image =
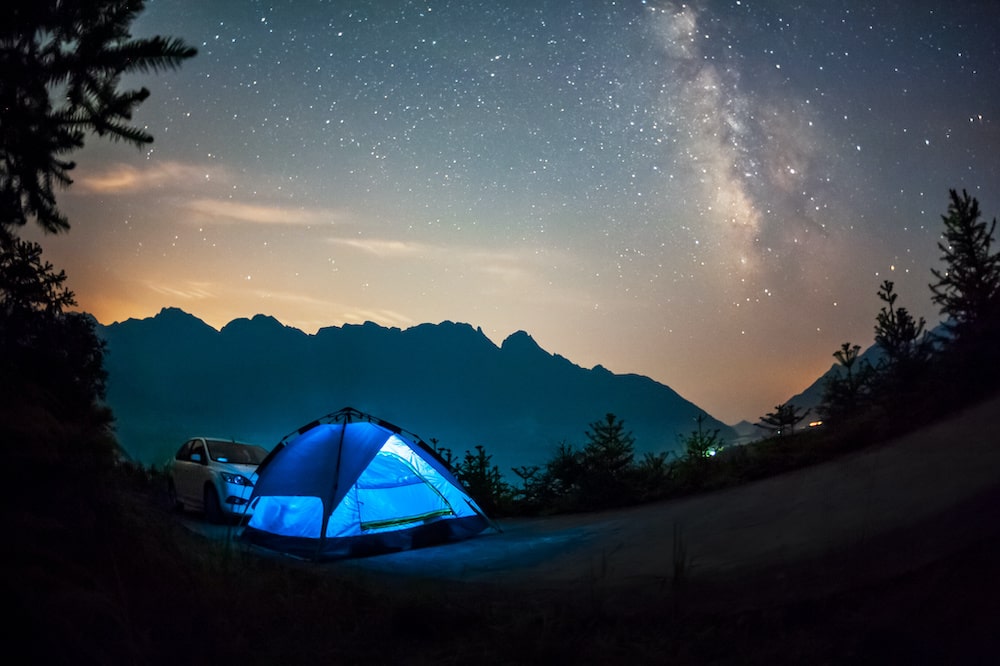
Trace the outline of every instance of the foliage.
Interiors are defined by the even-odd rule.
[[[69,173],[76,165],[65,156],[83,146],[87,131],[139,146],[151,142],[153,138],[142,129],[129,125],[134,109],[150,95],[148,89],[119,91],[122,75],[151,72],[174,69],[197,52],[179,40],[161,37],[134,39],[129,34],[130,25],[144,8],[142,0],[90,0],[86,2],[60,2],[55,0],[17,1],[7,8],[0,29],[0,106],[4,110],[0,127],[0,226],[23,227],[32,216],[48,233],[68,230],[69,222],[57,208],[53,186],[71,185]]]
[[[937,282],[931,284],[932,302],[940,307],[940,311],[947,319],[946,324],[957,339],[975,334],[978,326],[995,314],[1000,286],[1000,255],[991,251],[996,223],[996,218],[988,225],[981,218],[978,201],[963,190],[961,197],[953,188],[950,193],[949,214],[941,216],[945,227],[939,246],[946,269],[930,269]]]
[[[989,225],[982,219],[978,201],[963,190],[961,196],[952,188],[947,216],[943,214],[944,231],[938,244],[945,267],[941,269],[931,268],[935,282],[931,283],[932,302],[940,308],[948,334],[942,341],[948,361],[960,377],[959,385],[979,390],[998,385],[994,370],[1000,358],[1000,254],[991,251],[997,221],[995,217]]]
[[[581,500],[585,506],[612,506],[629,502],[629,498],[626,493],[628,486],[627,480],[632,470],[634,461],[634,438],[631,433],[625,430],[624,422],[620,420],[612,413],[608,413],[603,420],[592,422],[585,434],[587,441],[581,453],[581,475],[580,480]]]
[[[42,248],[36,243],[5,237],[0,239],[0,376],[5,392],[17,392],[23,395],[36,390],[47,401],[65,411],[68,418],[96,409],[105,396],[106,373],[103,368],[104,342],[97,337],[92,319],[82,314],[64,312],[64,308],[75,305],[74,294],[64,286],[66,275],[41,258]],[[9,400],[11,395],[1,395]]]
[[[884,352],[886,366],[892,370],[898,372],[910,365],[926,363],[930,352],[930,348],[925,331],[926,322],[922,316],[917,320],[903,307],[894,307],[899,294],[894,293],[894,282],[885,279],[878,292],[878,296],[885,304],[876,316],[875,341]]]
[[[835,373],[831,374],[824,382],[822,399],[819,408],[820,415],[824,421],[834,422],[852,417],[859,409],[864,407],[869,396],[874,369],[870,363],[863,359],[859,364],[860,345],[844,342],[839,350],[833,353],[840,366]]]
[[[803,420],[804,420],[811,410],[802,411],[792,403],[783,403],[775,407],[775,411],[760,417],[760,423],[754,424],[768,431],[778,437],[794,433],[794,427]]]
[[[512,490],[516,510],[527,512],[558,512],[604,508],[630,503],[637,497],[647,497],[651,486],[658,485],[666,466],[666,453],[662,457],[652,456],[645,458],[643,464],[636,465],[634,459],[634,437],[625,428],[624,422],[609,412],[603,420],[591,423],[586,433],[587,443],[581,450],[566,441],[561,442],[543,467],[519,467],[512,470],[521,480],[521,486]]]
[[[945,227],[938,245],[945,268],[930,270],[935,280],[930,286],[933,302],[944,316],[944,334],[929,335],[924,318],[915,318],[905,307],[898,307],[894,282],[884,279],[877,293],[883,304],[876,316],[874,331],[876,348],[882,355],[875,368],[858,363],[859,346],[846,343],[834,354],[843,369],[826,380],[820,412],[824,420],[839,427],[849,421],[886,419],[922,422],[986,395],[1000,385],[995,369],[1000,362],[1000,255],[991,251],[997,219],[988,224],[981,219],[978,201],[963,190],[961,195],[952,188],[947,215],[941,215]]]
[[[456,477],[475,500],[488,515],[495,515],[497,511],[508,499],[512,490],[504,480],[499,468],[492,463],[492,456],[488,454],[482,445],[475,445],[475,453],[467,450],[462,458],[454,467]]]
[[[633,487],[633,491],[629,494],[637,501],[647,501],[661,498],[666,495],[674,470],[669,458],[669,452],[644,452],[643,456],[635,465],[630,483]]]
[[[884,408],[897,411],[911,400],[910,395],[915,391],[920,379],[926,376],[929,369],[932,349],[930,337],[925,330],[926,323],[923,317],[915,320],[905,307],[895,307],[898,294],[894,293],[894,282],[885,279],[877,294],[884,304],[876,317],[875,342],[883,352],[874,377],[876,384],[875,394]]]
[[[703,413],[696,416],[697,429],[681,439],[681,444],[684,449],[686,457],[693,460],[700,461],[712,456],[723,448],[724,441],[719,435],[720,429],[714,429],[710,431],[705,429],[704,425],[707,415]]]
[[[599,474],[615,480],[623,478],[628,468],[632,465],[634,458],[634,438],[631,433],[625,431],[624,423],[611,413],[607,413],[603,421],[596,421],[590,424],[590,428],[585,434],[587,441],[582,453],[582,461],[587,474]]]
[[[713,457],[724,448],[725,442],[719,435],[719,429],[708,430],[705,428],[706,414],[702,413],[696,417],[697,428],[685,436],[679,438],[684,453],[683,457],[674,463],[674,470],[677,482],[681,488],[688,489],[699,487],[705,483]]]
[[[581,493],[581,481],[583,473],[582,453],[571,444],[564,441],[559,444],[552,457],[545,463],[543,477],[545,499],[557,509],[562,508],[575,508]]]
[[[527,512],[535,512],[539,510],[545,495],[545,480],[540,473],[542,468],[536,465],[522,466],[512,468],[513,473],[520,479],[520,485],[511,487],[512,497],[512,502]]]
[[[65,286],[66,275],[41,258],[42,249],[38,244],[19,240],[16,231],[32,218],[47,232],[67,230],[70,224],[57,208],[53,186],[68,186],[73,165],[66,155],[82,146],[88,132],[138,145],[152,141],[146,132],[128,125],[133,110],[150,95],[147,89],[118,91],[122,75],[174,68],[196,52],[179,41],[160,37],[133,40],[127,30],[145,5],[139,0],[90,0],[86,2],[16,1],[5,10],[0,29],[0,237],[0,406],[9,411],[3,424],[18,436],[3,439],[10,446],[56,447],[38,454],[46,460],[79,460],[78,450],[68,451],[58,447],[82,447],[94,441],[93,458],[109,461],[116,448],[107,444],[111,413],[102,403],[105,395],[104,344],[96,335],[92,318],[65,310],[75,305],[73,294]],[[54,417],[62,428],[78,427],[87,432],[73,437],[45,437],[38,429]]]
[[[135,623],[142,595],[160,596],[186,579],[174,574],[164,586],[152,575],[130,602],[126,585],[138,568],[165,561],[161,531],[147,541],[148,521],[132,525],[114,493],[125,493],[118,475],[126,466],[111,430],[112,414],[103,402],[105,395],[104,347],[89,316],[66,311],[76,304],[63,272],[42,260],[42,246],[18,239],[17,230],[33,218],[47,232],[65,231],[70,225],[56,206],[54,187],[70,185],[68,154],[82,147],[87,131],[135,144],[148,143],[149,135],[126,124],[134,108],[150,94],[145,90],[117,92],[121,75],[173,67],[195,52],[179,42],[161,39],[130,40],[126,29],[144,5],[135,1],[89,0],[85,2],[16,0],[5,5],[0,30],[0,423],[0,450],[13,473],[5,490],[15,501],[4,502],[0,515],[18,534],[2,585],[18,615],[14,630],[38,661],[86,663],[140,662],[152,659],[153,652],[144,649],[152,622]]]

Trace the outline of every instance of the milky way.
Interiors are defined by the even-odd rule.
[[[870,8],[848,1],[784,2],[210,2],[153,0],[133,33],[180,36],[200,50],[180,71],[135,79],[153,92],[135,117],[157,140],[144,151],[92,140],[79,156],[74,185],[59,199],[74,228],[66,237],[41,238],[50,260],[66,269],[81,306],[104,322],[153,315],[163,306],[179,306],[216,326],[263,311],[304,330],[369,320],[394,327],[450,320],[478,325],[497,342],[515,330],[528,330],[542,346],[582,365],[650,375],[724,420],[754,419],[800,390],[828,367],[841,341],[870,345],[880,280],[893,279],[907,308],[936,322],[927,288],[949,187],[966,188],[992,217],[999,208],[997,42],[1000,2],[886,2]]]

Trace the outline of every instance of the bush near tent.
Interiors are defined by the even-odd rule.
[[[258,478],[250,501],[255,513],[240,537],[250,544],[314,560],[397,551],[471,537],[482,532],[492,524],[433,449],[418,437],[386,422],[348,407],[310,423],[284,438],[258,468]]]

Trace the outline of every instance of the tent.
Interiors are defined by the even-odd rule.
[[[258,468],[258,477],[250,499],[253,514],[240,538],[257,546],[315,560],[389,552],[471,537],[492,524],[434,450],[421,439],[397,427],[348,407],[310,423],[280,441]]]

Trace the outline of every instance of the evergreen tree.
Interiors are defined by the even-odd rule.
[[[925,329],[926,323],[923,317],[916,319],[903,307],[894,307],[899,294],[894,293],[894,282],[885,279],[878,292],[878,296],[885,304],[876,317],[875,341],[884,352],[886,364],[895,369],[912,364],[926,361],[930,351],[926,340]]]
[[[463,458],[455,467],[455,475],[469,493],[481,506],[487,514],[494,515],[511,490],[496,465],[492,464],[492,455],[487,453],[484,446],[476,445],[474,453],[467,450]]]
[[[603,508],[627,503],[631,499],[627,486],[628,476],[633,469],[634,453],[634,438],[631,433],[625,430],[624,422],[618,419],[614,414],[608,413],[603,421],[597,421],[590,424],[590,429],[585,433],[588,440],[581,453],[582,471],[580,483],[580,498],[585,508]]]
[[[544,467],[542,491],[547,495],[546,499],[559,500],[564,500],[571,504],[575,503],[580,491],[580,486],[584,470],[582,462],[582,453],[571,444],[564,441],[559,444],[554,454],[546,463]]]
[[[92,318],[65,310],[75,305],[73,295],[64,285],[67,276],[42,260],[40,245],[20,240],[17,231],[33,218],[46,233],[68,230],[69,222],[57,208],[54,188],[71,184],[69,175],[74,166],[67,156],[83,146],[88,132],[140,146],[152,140],[145,131],[127,124],[135,108],[150,95],[147,89],[119,91],[122,75],[172,69],[196,52],[178,40],[165,38],[131,39],[128,30],[145,5],[139,0],[14,0],[5,4],[0,29],[0,443],[18,455],[32,448],[42,451],[37,460],[49,466],[68,455],[77,455],[87,440],[103,446],[109,442],[110,413],[104,405],[103,342],[97,337]],[[74,427],[80,432],[74,438],[56,435]],[[38,471],[39,479],[52,477],[48,472]],[[94,478],[85,474],[78,477],[94,484]]]
[[[724,446],[724,440],[719,436],[720,429],[706,429],[705,422],[708,418],[706,414],[702,413],[696,417],[697,429],[679,438],[679,442],[685,454],[673,463],[672,468],[674,479],[681,488],[691,489],[702,487],[710,470],[710,460]]]
[[[824,382],[822,399],[818,410],[824,420],[835,421],[849,419],[866,406],[873,370],[871,364],[866,361],[860,361],[860,345],[844,342],[833,355],[840,365]]]
[[[6,236],[32,218],[47,232],[67,231],[70,223],[57,208],[53,187],[71,185],[70,172],[75,166],[66,155],[82,147],[88,131],[139,146],[151,142],[153,138],[142,129],[129,125],[134,109],[150,95],[147,89],[119,91],[123,74],[154,72],[175,68],[196,52],[179,40],[160,37],[132,39],[128,29],[144,8],[143,0],[16,0],[6,5],[0,28],[0,225]]]
[[[604,420],[591,423],[586,435],[588,441],[583,450],[583,463],[588,472],[600,473],[614,479],[621,479],[634,460],[634,438],[631,433],[625,431],[624,421],[618,420],[614,414],[608,413]]]
[[[32,390],[40,392],[61,411],[81,415],[104,399],[106,374],[103,369],[104,344],[95,333],[93,320],[83,315],[63,311],[76,305],[74,294],[65,287],[66,274],[41,259],[42,248],[36,243],[11,239],[0,245],[0,382],[3,386],[2,399],[22,398]],[[5,395],[7,391],[20,391],[20,396]]]
[[[790,402],[775,406],[775,411],[762,416],[759,423],[755,425],[769,431],[779,437],[788,434],[793,434],[795,426],[803,420],[808,414],[810,409],[800,413],[800,409]]]
[[[720,429],[705,430],[704,423],[708,416],[704,414],[699,414],[696,419],[697,429],[681,439],[681,443],[685,451],[685,458],[690,461],[702,461],[712,456],[723,447],[724,441],[719,435]]]
[[[545,495],[544,488],[545,479],[540,473],[542,468],[536,465],[512,467],[513,472],[521,481],[520,485],[512,489],[514,503],[522,510],[530,512],[537,510]]]
[[[875,397],[885,406],[893,411],[909,402],[899,398],[916,390],[918,380],[927,373],[931,354],[931,345],[926,331],[924,318],[915,319],[905,308],[895,306],[898,295],[894,291],[894,282],[885,279],[877,294],[884,304],[876,318],[875,341],[884,354],[876,373],[877,385]]]
[[[941,217],[945,227],[938,245],[945,267],[931,271],[936,281],[930,285],[932,300],[940,309],[948,334],[942,341],[948,362],[960,376],[957,384],[981,389],[996,385],[995,368],[1000,359],[1000,255],[991,251],[997,219],[988,224],[982,219],[978,201],[963,190],[961,196],[952,188],[948,213]]]

